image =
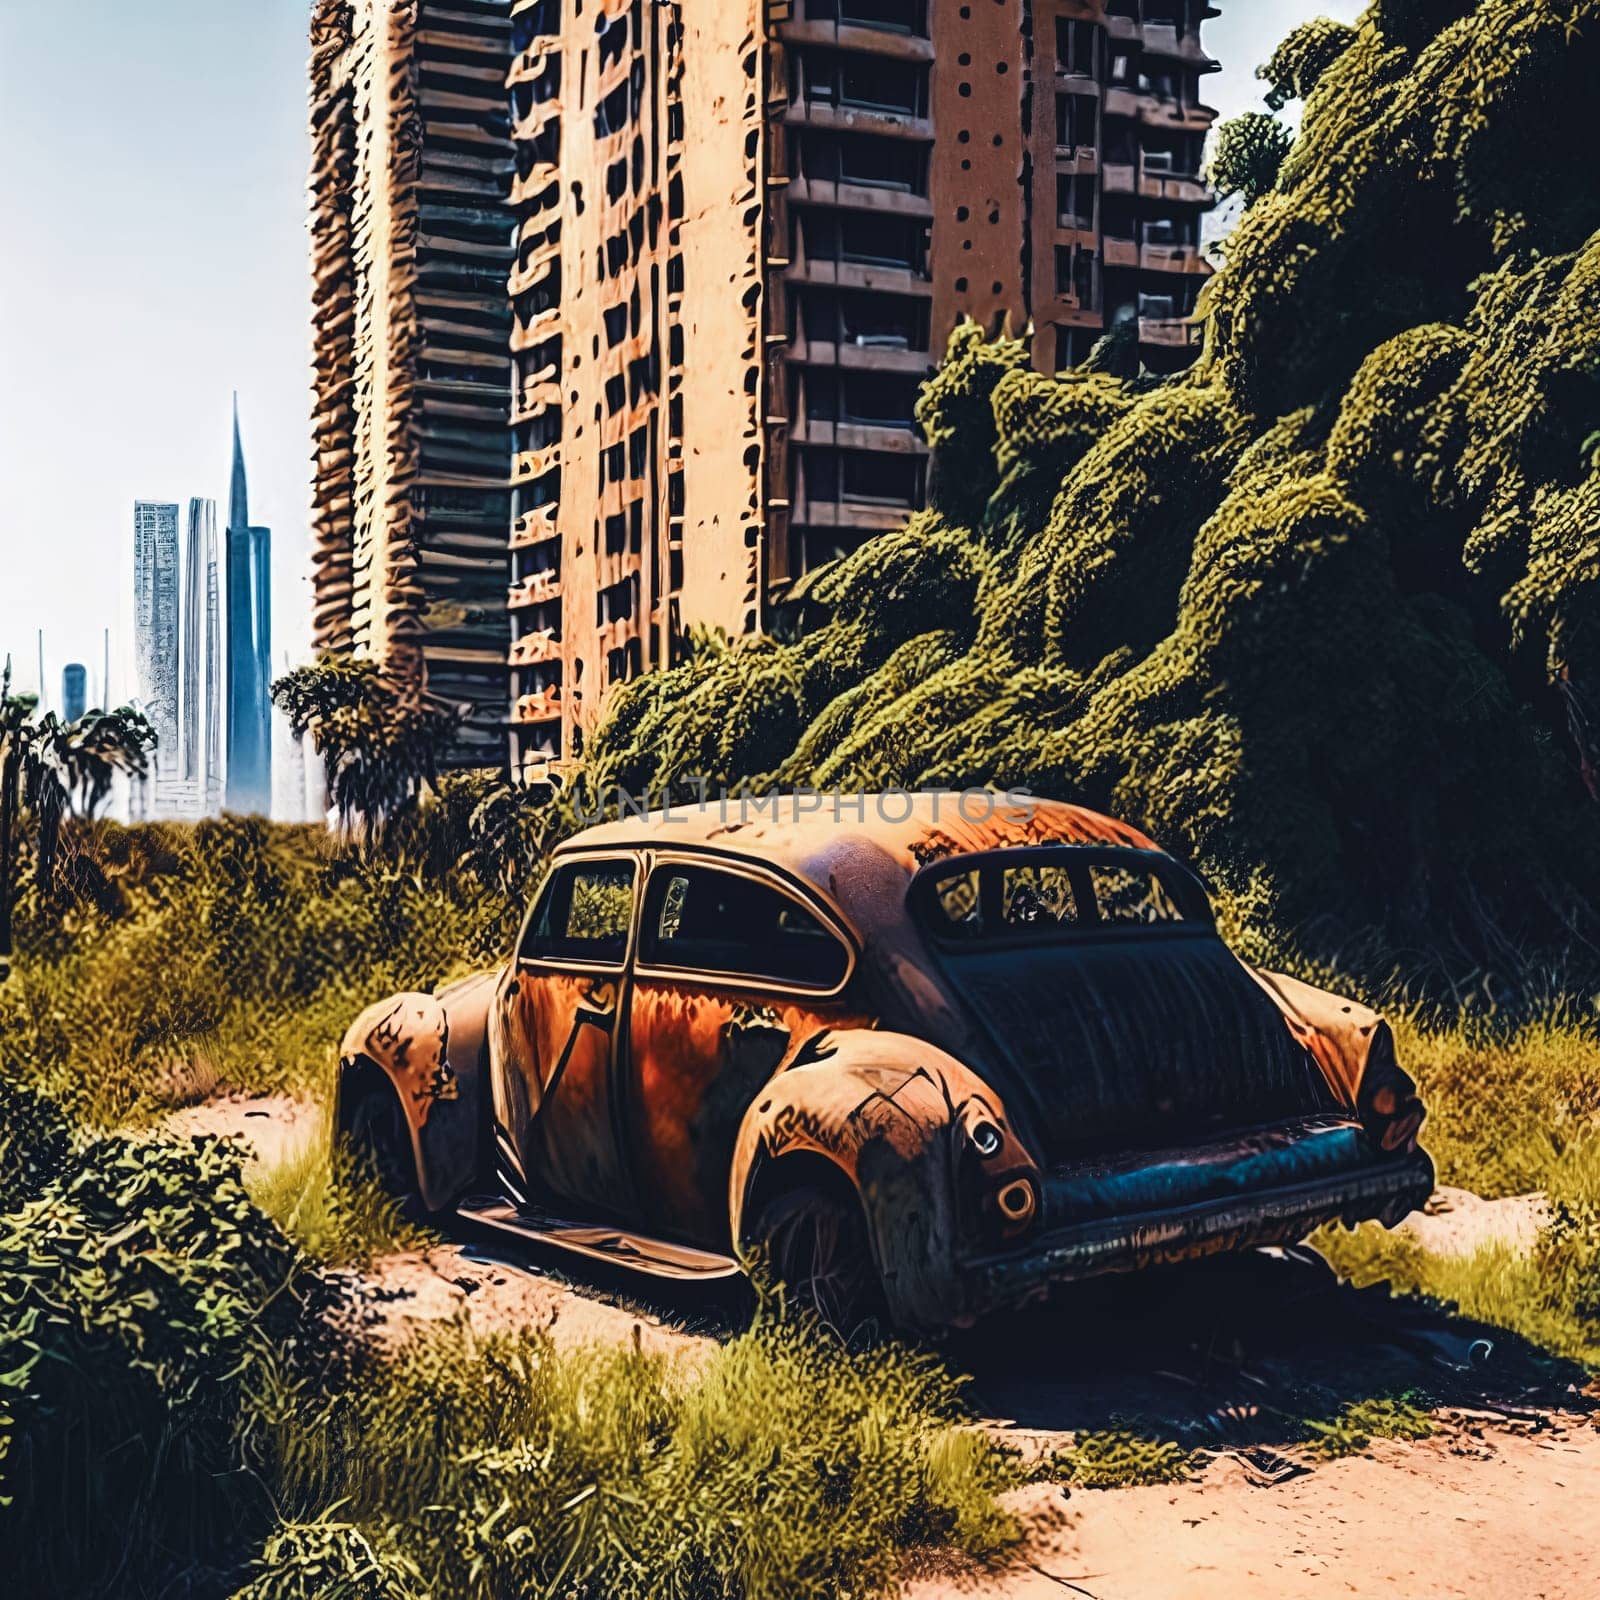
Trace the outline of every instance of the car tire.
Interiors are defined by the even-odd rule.
[[[356,1098],[343,1122],[347,1147],[360,1167],[375,1177],[384,1192],[393,1199],[406,1221],[425,1222],[429,1216],[422,1198],[410,1133],[398,1096],[388,1086],[368,1088]]]
[[[779,1192],[759,1208],[748,1236],[782,1293],[786,1308],[812,1315],[846,1341],[865,1335],[870,1337],[885,1320],[885,1302],[865,1219],[858,1198],[843,1187],[802,1186]]]

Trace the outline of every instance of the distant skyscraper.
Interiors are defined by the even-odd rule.
[[[226,801],[229,811],[269,814],[272,800],[269,679],[270,671],[270,529],[249,525],[247,479],[235,396],[233,461],[227,541],[227,579],[228,603],[227,652],[228,703]]]
[[[196,810],[202,815],[216,815],[222,803],[222,701],[221,630],[216,503],[213,499],[194,498],[190,500],[184,570],[182,682],[183,777],[192,788]]]
[[[158,782],[163,776],[178,776],[182,766],[179,742],[179,608],[178,505],[160,502],[135,501],[135,656],[140,703],[158,739],[151,770]]]
[[[62,677],[62,720],[67,723],[75,722],[83,716],[87,708],[87,669],[80,663],[71,663],[64,667]]]

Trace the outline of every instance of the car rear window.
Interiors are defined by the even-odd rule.
[[[926,873],[914,891],[922,921],[942,943],[965,944],[1011,941],[1030,942],[1061,936],[1155,925],[1210,925],[1203,892],[1167,859],[1145,852],[1121,852],[1085,847],[1064,846],[993,853],[967,862],[955,861]]]

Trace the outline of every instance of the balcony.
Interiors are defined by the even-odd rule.
[[[872,134],[930,142],[934,137],[932,118],[909,113],[836,105],[828,100],[791,101],[783,118],[788,126]]]
[[[1103,262],[1108,267],[1128,267],[1137,268],[1140,264],[1140,247],[1136,241],[1132,239],[1107,236],[1103,244]]]
[[[513,208],[527,208],[554,185],[559,185],[561,169],[559,162],[538,162],[524,175],[513,180],[509,196],[509,202]]]
[[[558,513],[560,504],[554,501],[546,505],[534,508],[525,513],[514,522],[508,547],[512,551],[530,549],[559,537]]]
[[[534,481],[562,463],[562,445],[558,442],[541,449],[522,452],[514,457],[510,480],[513,485]]]
[[[1138,180],[1138,192],[1141,197],[1173,204],[1209,205],[1213,199],[1210,189],[1197,174],[1165,171],[1144,166],[1140,170]]]
[[[1141,43],[1146,54],[1172,59],[1196,67],[1202,74],[1219,70],[1219,63],[1205,54],[1197,34],[1191,31],[1180,35],[1175,25],[1168,23],[1145,22],[1141,35]]]
[[[894,531],[904,526],[908,515],[915,507],[910,499],[890,504],[845,498],[837,501],[811,499],[794,516],[795,525],[803,527],[840,527],[875,532]]]
[[[1138,266],[1147,271],[1208,275],[1212,270],[1195,244],[1162,244],[1146,243],[1139,247]]]
[[[512,645],[507,658],[508,664],[513,667],[525,667],[545,664],[561,659],[561,645],[554,628],[544,628],[532,631],[520,638]]]
[[[554,570],[536,573],[510,586],[507,599],[507,609],[516,610],[543,605],[560,598],[563,586]]]
[[[535,725],[560,720],[565,703],[560,684],[521,696],[514,702],[510,721],[517,725]]]
[[[792,263],[786,270],[785,277],[788,282],[813,285],[835,285],[839,287],[886,291],[928,297],[932,296],[933,286],[929,279],[908,267],[858,263],[812,258]]]
[[[792,443],[860,450],[885,455],[914,456],[927,454],[927,445],[912,430],[909,417],[904,426],[818,419],[799,417],[791,424],[790,439]]]
[[[930,198],[900,189],[819,178],[793,177],[786,188],[789,203],[834,205],[842,209],[867,210],[927,219],[932,217],[932,204]]]
[[[513,396],[509,420],[513,425],[531,420],[535,417],[550,412],[559,412],[563,403],[559,384],[553,382],[531,384]]]
[[[1148,96],[1141,96],[1138,109],[1138,119],[1143,126],[1180,131],[1203,132],[1209,128],[1218,115],[1215,109],[1204,105],[1183,106],[1175,102],[1159,100]]]
[[[1108,194],[1133,194],[1136,190],[1136,167],[1130,163],[1113,163],[1108,161],[1104,166],[1102,172],[1102,183],[1103,191]]]
[[[925,376],[935,364],[931,352],[888,343],[835,342],[800,338],[790,350],[788,360],[793,365],[905,374]]]
[[[780,23],[778,36],[787,46],[819,45],[914,62],[931,62],[935,56],[931,38],[920,34],[885,30],[846,20],[796,18]]]

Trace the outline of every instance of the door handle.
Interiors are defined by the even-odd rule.
[[[616,984],[614,980],[604,979],[593,979],[579,995],[584,1007],[606,1016],[614,1010],[616,1002]]]

